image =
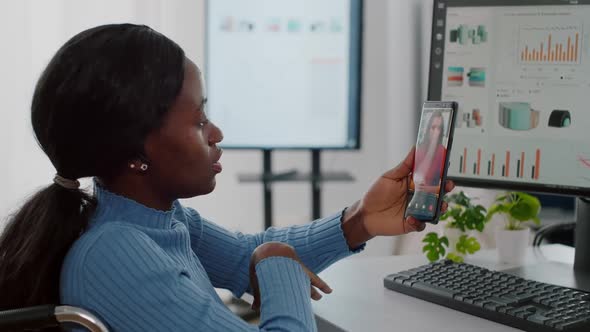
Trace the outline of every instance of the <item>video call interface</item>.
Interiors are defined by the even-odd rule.
[[[412,197],[406,211],[406,215],[411,215],[421,220],[431,220],[435,217],[441,186],[441,177],[444,172],[444,168],[446,161],[446,153],[448,146],[452,110],[445,108],[428,108],[423,110],[420,122],[416,147],[414,165],[410,187],[412,193]]]
[[[434,77],[440,78],[435,85],[430,85],[430,100],[451,100],[459,103],[454,134],[454,143],[448,174],[450,178],[472,179],[526,184],[539,187],[590,189],[590,144],[588,144],[590,80],[589,36],[586,29],[590,29],[590,5],[494,6],[453,7],[451,3],[437,3],[433,32],[433,52],[431,66],[431,83]]]

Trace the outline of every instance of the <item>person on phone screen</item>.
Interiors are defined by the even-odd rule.
[[[430,117],[422,140],[418,145],[416,149],[415,162],[415,170],[413,179],[417,190],[421,190],[431,193],[438,193],[440,188],[440,178],[443,172],[444,168],[446,149],[442,142],[444,130],[444,117],[440,111],[433,111]]]
[[[94,313],[114,331],[316,331],[310,298],[317,300],[332,289],[316,275],[336,261],[362,250],[369,239],[382,235],[392,236],[425,229],[425,224],[412,217],[404,218],[404,207],[408,199],[406,185],[414,165],[414,148],[397,167],[382,174],[360,199],[343,210],[303,225],[270,229],[254,234],[231,232],[180,203],[179,199],[210,194],[216,186],[216,176],[222,171],[220,142],[224,139],[221,129],[208,119],[205,110],[206,98],[202,73],[175,42],[148,27],[130,24],[115,24],[95,27],[77,34],[59,49],[42,74],[36,86],[31,106],[31,117],[36,139],[56,170],[53,182],[31,196],[11,218],[0,238],[0,310],[51,303],[59,303],[81,307]],[[254,296],[254,304],[261,312],[259,325],[248,324],[225,307],[214,288],[230,289],[237,298],[246,292]],[[93,178],[93,192],[80,189],[80,178]],[[235,197],[234,204],[240,204],[240,197]],[[447,190],[454,188],[450,181]]]

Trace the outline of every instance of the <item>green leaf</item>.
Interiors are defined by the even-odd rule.
[[[497,196],[495,204],[491,206],[487,214],[486,219],[488,222],[495,213],[502,213],[508,215],[508,223],[506,226],[507,229],[518,229],[523,227],[519,223],[531,220],[536,223],[539,223],[538,215],[541,206],[539,200],[534,196],[521,192],[510,192]]]
[[[499,194],[500,195],[497,195],[495,200],[497,201],[495,202],[502,202],[506,200],[509,196],[508,194]]]
[[[449,252],[446,258],[451,260],[457,263],[462,263],[464,260],[462,256],[452,252]]]
[[[423,238],[423,242],[426,242],[433,243],[437,242],[438,238],[438,234],[434,232],[430,232],[426,234],[424,240]]]
[[[439,253],[435,251],[429,251],[426,256],[429,261],[432,262],[437,261],[439,258]]]
[[[487,221],[491,220],[492,216],[496,214],[497,213],[507,213],[509,212],[512,205],[513,204],[510,203],[506,204],[494,204],[489,208],[487,213],[486,220]]]
[[[540,204],[539,200],[535,197],[525,193],[515,192],[516,198],[516,204],[512,207],[510,211],[510,215],[515,219],[521,221],[526,221],[531,220],[537,216],[539,212],[540,208]]]
[[[512,206],[509,212],[510,216],[517,220],[521,221],[525,221],[529,220],[534,216],[535,212],[535,210],[533,210],[533,206],[524,201],[520,201],[513,206]]]
[[[431,233],[426,234],[422,241],[422,242],[427,244],[425,244],[422,249],[423,252],[430,261],[437,260],[445,255],[446,251],[445,245],[448,248],[448,239],[444,236],[439,238],[438,234],[434,232],[429,232]]]
[[[456,244],[456,248],[454,249],[458,250],[456,251],[462,254],[466,254],[466,250],[465,243],[467,237],[468,236],[464,234],[460,236]]]
[[[486,212],[486,208],[481,205],[478,205],[473,208],[480,213],[484,213]]]
[[[481,246],[480,245],[475,237],[469,237],[465,234],[460,236],[458,241],[456,245],[456,249],[459,253],[464,254],[473,254],[479,250],[480,250]]]
[[[478,251],[479,251],[481,247],[476,238],[474,237],[469,237],[466,242],[466,247],[467,251],[469,254],[473,254]]]

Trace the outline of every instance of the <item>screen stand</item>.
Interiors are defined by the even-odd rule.
[[[290,170],[285,172],[275,173],[272,172],[272,150],[268,149],[263,149],[263,174],[239,174],[238,177],[239,182],[262,182],[263,188],[264,222],[264,230],[273,226],[272,191],[272,184],[275,182],[309,182],[311,185],[311,215],[313,219],[318,219],[321,215],[321,186],[323,182],[331,181],[348,182],[354,181],[352,175],[347,172],[340,171],[330,172],[321,172],[321,149],[311,149],[311,173],[303,174],[295,170]]]
[[[581,273],[585,273],[590,275],[590,198],[578,198],[576,208],[576,217],[575,242],[575,253],[574,270]]]
[[[590,293],[590,199],[579,197],[576,201],[576,215],[575,242],[575,257],[573,266],[568,264],[555,262],[545,262],[503,271],[525,278],[558,285],[583,291]]]

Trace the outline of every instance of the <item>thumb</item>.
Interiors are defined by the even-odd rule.
[[[394,168],[388,171],[384,175],[384,177],[394,179],[400,179],[406,176],[412,172],[414,165],[415,149],[414,145],[403,161]]]

